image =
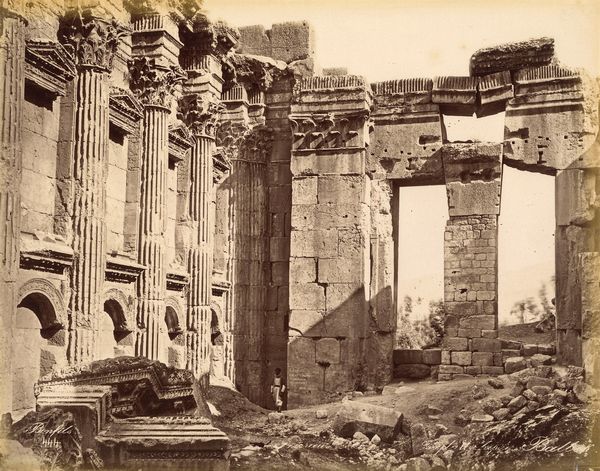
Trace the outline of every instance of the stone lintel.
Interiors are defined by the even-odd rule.
[[[442,149],[442,157],[448,200],[450,216],[487,215],[498,215],[500,210],[500,202],[502,163],[502,145],[489,143],[454,143],[445,145]]]
[[[514,98],[514,91],[510,72],[504,71],[484,76],[478,77],[478,87],[479,103],[476,111],[477,117],[483,117],[504,111],[507,100]]]
[[[167,289],[173,291],[184,291],[185,287],[189,285],[189,274],[186,272],[172,271],[167,273],[166,277],[167,283]]]
[[[427,104],[432,102],[432,98],[433,80],[429,78],[412,78],[408,79],[392,80],[381,82],[372,83],[372,90],[374,94],[375,108],[402,107],[412,105]]]
[[[497,72],[521,69],[525,67],[545,65],[550,63],[554,55],[554,41],[552,38],[542,37],[544,38],[532,39],[526,41],[514,42],[496,46],[484,48],[477,51],[471,56],[470,63],[470,71],[471,75],[479,76]]]

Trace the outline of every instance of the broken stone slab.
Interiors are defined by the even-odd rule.
[[[527,67],[546,65],[550,63],[554,55],[554,40],[551,38],[543,37],[536,39],[531,39],[526,41],[514,42],[496,46],[479,49],[471,56],[470,63],[470,74],[474,76],[480,76],[498,72],[515,70]]]
[[[368,404],[368,403],[350,401],[342,404],[334,418],[332,426],[333,431],[338,435],[345,438],[351,438],[355,432],[360,431],[368,436],[372,436],[376,434],[385,442],[391,443],[401,430],[403,415],[395,410],[385,407]]]
[[[504,388],[504,384],[503,381],[497,378],[491,378],[489,379],[488,380],[488,384],[493,387],[491,388],[498,389],[502,389]]]
[[[104,429],[110,419],[111,399],[112,388],[107,386],[59,384],[44,387],[39,393],[36,399],[36,404],[39,410],[45,410],[53,408],[58,408],[66,412],[73,414],[74,420],[81,434],[81,442],[83,449],[96,448],[95,436]]]
[[[165,463],[174,468],[188,468],[191,462],[195,469],[208,469],[212,471],[224,471],[229,469],[230,443],[229,438],[221,431],[211,425],[209,420],[203,417],[181,416],[165,416],[161,417],[139,417],[124,419],[117,419],[97,437],[102,457],[108,467],[115,468],[139,467],[140,463],[144,463],[144,468],[155,469],[164,469]]]
[[[500,408],[492,413],[492,416],[498,421],[500,421],[504,419],[509,416],[510,412],[511,411],[507,408]]]
[[[88,386],[106,385],[112,388],[111,414],[115,417],[127,417],[176,414],[193,414],[199,416],[209,417],[210,413],[202,394],[200,385],[195,379],[191,371],[168,366],[158,361],[140,357],[121,356],[116,358],[100,360],[55,371],[40,379],[36,386],[36,394],[40,394],[45,388],[61,385]]]
[[[514,412],[520,409],[526,405],[527,403],[527,399],[523,396],[517,396],[510,401],[507,407],[509,411]]]

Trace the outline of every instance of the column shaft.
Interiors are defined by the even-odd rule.
[[[145,356],[152,359],[158,359],[162,347],[160,343],[160,330],[166,328],[164,324],[164,302],[166,287],[165,254],[166,206],[166,182],[168,163],[168,109],[148,105],[145,110],[142,136],[141,197],[139,260],[147,268],[140,277],[138,287],[138,327],[140,328],[136,342],[136,355]]]
[[[211,283],[213,266],[213,242],[214,220],[211,209],[213,177],[212,153],[214,146],[214,140],[205,136],[197,136],[196,141],[191,153],[190,170],[191,187],[190,192],[190,216],[196,232],[190,250],[188,259],[190,276],[189,308],[188,313],[188,367],[198,376],[208,373],[210,368],[211,309],[210,308],[212,289]]]
[[[3,311],[0,317],[1,337],[1,354],[4,359],[10,358],[13,320],[16,313],[15,283],[19,266],[20,200],[22,137],[22,114],[24,91],[24,66],[25,48],[24,21],[20,18],[6,17],[0,20],[0,92],[0,120],[1,124],[0,133],[0,222],[0,305]],[[0,370],[0,413],[11,409],[12,398],[12,370],[10,361],[3,361]]]
[[[106,73],[97,71],[83,66],[78,73],[75,86],[76,105],[75,116],[75,133],[73,178],[74,182],[73,233],[74,260],[71,279],[70,330],[68,356],[70,362],[75,363],[92,360],[94,354],[94,338],[101,309],[101,290],[104,279],[105,261],[105,244],[106,226],[104,218],[105,208],[105,185],[108,148],[108,107],[109,91]]]

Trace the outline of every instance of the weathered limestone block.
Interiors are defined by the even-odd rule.
[[[434,80],[432,94],[432,102],[440,105],[440,109],[444,114],[455,115],[463,115],[470,116],[476,111],[477,95],[477,78],[473,77],[465,77],[448,76],[444,77],[435,77]]]
[[[368,314],[368,237],[371,222],[370,201],[370,182],[365,173],[365,149],[369,139],[369,107],[372,93],[362,78],[353,76],[327,76],[301,79],[294,94],[290,119],[293,136],[291,165],[292,179],[292,200],[290,254],[291,271],[299,277],[290,279],[290,340],[288,346],[288,383],[291,390],[288,407],[317,402],[334,393],[354,388],[358,375],[364,375],[364,350],[356,343],[365,339]],[[306,338],[298,337],[298,333],[305,335],[336,337],[319,340],[315,347],[316,355],[309,359],[302,353]],[[306,267],[306,274],[298,273]],[[309,318],[301,314],[307,311]]]
[[[442,150],[445,178],[448,196],[449,212],[450,216],[494,214],[499,214],[500,205],[502,149],[500,145],[479,143],[469,144],[455,144],[445,144]]]
[[[274,24],[270,30],[265,30],[264,26],[258,25],[248,26],[239,28],[240,36],[240,43],[236,50],[241,53],[268,56],[288,63],[294,61],[313,58],[314,54],[315,41],[314,32],[310,24],[304,21],[297,22],[288,22]]]
[[[425,183],[439,183],[442,179],[442,171],[440,150],[443,136],[441,117],[439,106],[431,102],[433,80],[424,78],[415,78],[376,83],[372,85],[374,94],[374,102],[373,118],[375,126],[368,156],[367,168],[372,172],[386,175],[391,178],[409,179]]]
[[[581,291],[582,333],[582,365],[586,371],[586,380],[589,384],[598,385],[600,379],[599,375],[600,369],[600,354],[598,350],[600,343],[600,254],[596,252],[580,254]]]
[[[548,65],[551,61],[554,54],[554,40],[551,38],[542,38],[510,43],[481,49],[477,51],[471,56],[470,63],[470,71],[471,75],[479,76],[498,72],[516,70],[526,67]]]
[[[504,111],[506,103],[506,101],[514,97],[514,93],[511,75],[509,71],[505,71],[483,76],[478,78],[478,93],[480,106],[476,110],[477,117],[482,117]]]
[[[336,415],[332,426],[335,433],[343,437],[350,438],[359,431],[369,436],[378,435],[383,441],[391,443],[401,430],[403,417],[401,413],[388,408],[359,402],[348,401],[344,403]]]
[[[225,471],[229,469],[230,442],[225,433],[212,426],[208,419],[199,417],[168,416],[166,417],[141,417],[116,420],[97,437],[104,462],[111,467],[137,467],[162,468],[168,466],[183,467],[190,469],[213,471]]]
[[[515,73],[515,98],[508,101],[505,118],[504,157],[506,162],[517,167],[528,167],[551,173],[553,169],[582,168],[599,167],[600,157],[595,153],[586,152],[594,142],[598,127],[597,85],[577,72],[558,65],[550,65],[541,67],[525,69]]]

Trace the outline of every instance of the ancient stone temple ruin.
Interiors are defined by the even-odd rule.
[[[600,273],[600,145],[597,140],[598,106],[597,83],[583,72],[563,67],[554,55],[554,41],[546,38],[476,51],[462,76],[403,79],[372,83],[338,69],[321,69],[314,55],[314,33],[304,22],[237,28],[210,20],[192,1],[11,1],[2,3],[0,57],[0,225],[2,365],[0,371],[2,410],[20,414],[36,407],[37,381],[56,371],[118,356],[146,357],[189,372],[205,388],[211,376],[228,378],[249,400],[272,409],[269,385],[275,368],[281,368],[289,389],[287,408],[322,402],[352,389],[381,387],[392,378],[397,309],[398,195],[401,186],[441,184],[447,189],[448,219],[444,234],[445,330],[440,350],[426,351],[413,361],[444,380],[459,375],[502,374],[508,359],[498,335],[498,219],[501,207],[503,165],[556,177],[556,344],[559,363],[585,366],[589,380],[598,380]],[[485,116],[505,112],[503,142],[448,142],[443,116]]]

